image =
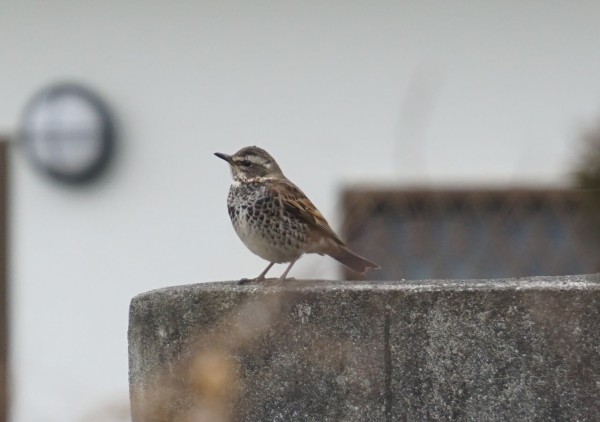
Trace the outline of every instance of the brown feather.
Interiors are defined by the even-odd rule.
[[[347,248],[343,242],[328,224],[326,220],[316,207],[300,189],[287,179],[271,182],[272,192],[280,199],[287,210],[308,223],[312,227],[317,230],[323,235],[334,242],[323,248],[320,252],[325,253],[351,269],[360,273],[364,273],[368,268],[379,269],[378,265],[364,258]]]
[[[360,273],[364,274],[368,268],[379,269],[380,267],[376,264],[366,259],[347,248],[346,246],[341,245],[333,250],[327,253],[330,256],[343,264],[353,270]]]
[[[290,212],[308,223],[312,227],[316,229],[339,245],[345,245],[339,237],[329,225],[327,221],[315,206],[299,188],[287,179],[282,180],[272,181],[270,185],[273,193],[279,198],[286,209]]]

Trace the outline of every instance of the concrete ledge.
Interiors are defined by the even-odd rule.
[[[290,281],[282,287],[239,286],[232,282],[209,283],[166,288],[138,295],[131,301],[129,333],[130,388],[133,422],[178,421],[428,421],[433,420],[488,421],[597,420],[600,410],[600,275],[502,280],[399,282]]]

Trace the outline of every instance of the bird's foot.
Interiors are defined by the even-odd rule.
[[[259,279],[258,277],[256,278],[243,278],[238,281],[238,285],[242,285],[254,283],[257,283],[263,280],[264,279]]]
[[[282,285],[285,280],[284,280],[280,278],[269,278],[271,279],[266,279],[261,283],[265,286],[271,287],[272,286],[277,286]]]
[[[284,284],[285,282],[290,281],[294,281],[297,279],[293,278],[272,278],[270,279],[266,279],[261,283],[265,286],[279,286]]]
[[[287,281],[295,281],[296,279],[292,277],[284,278],[273,278],[258,277],[254,278],[243,278],[238,281],[238,285],[243,285],[255,283],[260,283],[265,286],[275,286],[280,285]]]

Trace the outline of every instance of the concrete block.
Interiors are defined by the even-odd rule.
[[[382,282],[290,281],[277,288],[221,282],[164,288],[139,295],[131,301],[129,333],[130,390],[133,422],[270,421],[482,421],[597,420],[600,410],[600,275],[497,280],[450,280]]]

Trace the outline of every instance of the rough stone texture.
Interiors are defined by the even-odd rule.
[[[593,421],[600,415],[600,276],[596,275],[502,280],[387,282],[291,281],[280,287],[240,286],[232,282],[208,283],[167,288],[142,294],[131,300],[129,333],[130,386],[133,421],[423,421],[437,420],[476,421]]]

